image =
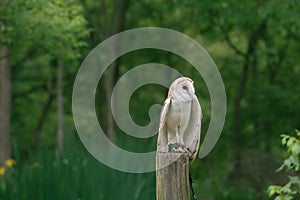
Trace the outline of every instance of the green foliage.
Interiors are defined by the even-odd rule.
[[[43,47],[53,55],[57,58],[66,59],[74,59],[80,56],[78,49],[87,45],[82,39],[87,35],[88,31],[85,20],[81,14],[82,11],[80,6],[76,5],[76,1],[72,0],[67,1],[42,1],[39,7],[35,7],[29,10],[24,13],[25,23],[29,24],[26,29],[31,32],[29,39],[33,41],[37,41],[39,45]]]
[[[130,1],[125,22],[125,29],[147,26],[158,26],[178,30],[196,39],[207,49],[219,68],[225,84],[228,102],[226,123],[221,138],[212,152],[205,159],[197,160],[190,169],[195,181],[196,194],[200,197],[212,197],[216,199],[266,199],[265,186],[270,182],[283,182],[282,176],[274,177],[272,171],[282,150],[276,145],[278,137],[275,133],[290,131],[299,125],[300,102],[300,71],[299,58],[300,2],[295,0],[282,1],[278,0],[261,1],[257,0],[241,2],[234,0],[197,1],[183,0],[164,1],[160,0]],[[155,199],[155,173],[135,175],[117,172],[102,165],[91,157],[77,141],[66,139],[66,155],[58,159],[54,154],[56,123],[56,100],[54,99],[46,115],[40,134],[40,148],[31,157],[31,142],[49,95],[56,90],[56,68],[58,59],[64,60],[64,103],[65,135],[73,134],[74,128],[71,109],[71,102],[73,83],[78,68],[85,55],[113,32],[113,26],[119,6],[117,1],[71,0],[0,0],[0,45],[7,45],[9,50],[8,57],[12,72],[12,97],[11,128],[12,142],[20,149],[13,154],[18,164],[6,170],[4,178],[0,178],[0,199]],[[188,62],[171,53],[150,49],[129,52],[121,58],[116,78],[120,77],[135,66],[147,63],[161,63],[171,66],[184,75],[194,79],[196,91],[203,110],[202,138],[204,138],[210,119],[210,95],[201,77]],[[240,82],[241,69],[246,60],[244,55],[239,55],[232,45],[245,55],[249,46],[250,36],[263,21],[266,25],[264,34],[258,34],[257,50],[249,55],[256,63],[250,66],[244,97],[241,107],[241,135],[240,139],[241,163],[240,169],[242,173],[237,183],[232,182],[230,175],[234,173],[232,163],[234,151],[233,126],[234,101]],[[149,121],[148,110],[155,103],[162,104],[166,95],[166,89],[156,85],[146,85],[138,89],[131,98],[129,108],[133,120],[140,125],[147,125]],[[155,150],[156,136],[146,139],[132,138],[117,128],[116,145],[129,151],[138,152],[147,152]],[[279,169],[299,170],[299,137],[282,136],[284,144],[288,149],[289,156]],[[286,185],[270,187],[274,196],[295,196],[296,189],[299,185],[299,180],[292,172]],[[105,92],[100,80],[95,101],[101,126],[105,127],[106,119]]]
[[[74,0],[60,1],[50,1],[44,0],[42,1],[27,1],[20,15],[20,18],[16,19],[16,26],[21,28],[21,30],[15,30],[23,40],[29,42],[37,47],[39,47],[56,58],[64,59],[65,60],[78,58],[80,54],[78,50],[87,45],[83,40],[89,32],[86,25],[86,21],[82,15],[82,9]]]
[[[291,136],[287,135],[282,135],[282,145],[286,146],[288,155],[288,158],[284,160],[282,166],[278,169],[279,171],[285,169],[296,173],[299,172],[300,162],[300,131],[296,130],[296,137]],[[299,197],[300,191],[300,181],[299,176],[295,175],[288,176],[289,181],[284,185],[273,185],[269,186],[268,191],[269,196],[271,196],[275,195],[275,200],[287,200],[296,199],[296,197]]]
[[[78,68],[79,62],[78,62],[87,46],[86,40],[91,30],[87,26],[87,22],[82,14],[83,10],[77,0],[56,1],[42,0],[31,0],[21,1],[17,0],[7,1],[1,1],[0,16],[0,34],[1,44],[8,45],[10,67],[12,71],[12,86],[13,94],[11,131],[14,141],[19,144],[20,149],[28,151],[31,145],[32,137],[38,126],[38,122],[42,115],[43,110],[50,94],[54,93],[56,88],[56,68],[58,60],[62,60],[64,64],[64,78],[72,77]],[[52,102],[48,113],[47,111],[45,120],[49,123],[43,123],[41,137],[44,141],[41,146],[52,146],[55,141],[53,125],[55,127],[55,101]],[[72,86],[72,82],[67,81],[64,85],[66,90],[65,94],[71,97]],[[66,127],[73,127],[73,123],[68,123]],[[70,106],[65,108],[66,112],[70,112]],[[28,106],[31,102],[35,102],[32,106]],[[69,121],[69,116],[64,117]]]
[[[74,134],[68,133],[66,140],[67,144],[65,150],[65,155],[61,157],[56,156],[53,151],[47,150],[42,150],[32,155],[23,162],[16,158],[16,165],[8,169],[3,177],[0,174],[0,199],[11,200],[17,199],[21,200],[36,199],[42,200],[65,199],[88,199],[93,200],[122,199],[126,200],[139,199],[148,200],[155,199],[155,173],[139,174],[132,174],[116,171],[100,163],[89,154],[79,142]]]

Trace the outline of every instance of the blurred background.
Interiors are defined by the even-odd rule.
[[[141,0],[137,1],[123,0],[110,1],[106,0],[0,0],[0,195],[0,199],[145,199],[155,199],[155,172],[138,174],[120,172],[103,165],[88,153],[81,142],[76,131],[72,116],[72,90],[77,71],[81,63],[92,49],[107,38],[124,30],[140,27],[158,26],[172,29],[186,34],[199,42],[209,53],[217,65],[224,81],[227,97],[227,113],[225,125],[220,139],[211,153],[203,159],[197,159],[191,167],[196,195],[203,200],[228,199],[233,200],[268,199],[267,189],[270,184],[283,184],[288,180],[284,172],[276,172],[286,155],[286,149],[282,147],[280,135],[284,133],[293,135],[295,129],[300,127],[300,65],[299,61],[300,43],[300,2],[296,0],[268,0],[264,1],[208,0],[193,1],[181,0]],[[210,119],[210,99],[208,91],[200,76],[191,65],[180,57],[160,50],[149,49],[135,51],[122,56],[108,68],[99,83],[95,100],[98,119],[111,141],[128,151],[147,152],[156,150],[156,136],[145,139],[130,137],[115,125],[110,110],[110,96],[114,85],[123,74],[138,65],[149,63],[161,63],[172,67],[184,75],[195,80],[195,88],[204,113],[202,132],[206,133]],[[155,103],[162,104],[166,96],[167,88],[150,84],[139,88],[130,99],[130,113],[134,121],[140,125],[147,125],[150,121],[147,110]]]

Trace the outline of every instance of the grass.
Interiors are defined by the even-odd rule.
[[[155,172],[139,174],[126,173],[114,170],[104,165],[89,154],[83,146],[75,134],[66,134],[65,147],[63,156],[56,156],[54,149],[42,149],[25,158],[15,150],[14,157],[16,164],[10,167],[6,167],[4,175],[0,175],[0,200],[51,200],[55,199],[78,200],[112,200],[116,199],[129,200],[155,200]],[[247,199],[257,199],[256,189],[248,184],[244,184],[242,180],[250,182],[251,180],[241,177],[239,186],[231,184],[228,176],[230,169],[230,160],[225,156],[226,152],[221,148],[222,151],[216,151],[204,159],[197,159],[190,168],[191,173],[193,177],[195,190],[196,195],[204,199],[211,197],[224,200]],[[147,144],[138,140],[136,141],[131,137],[128,143],[125,137],[117,144],[126,150],[129,146],[133,152],[137,152],[150,150],[156,143]],[[267,198],[263,190],[261,195]]]
[[[48,200],[58,199],[91,200],[95,199],[99,200],[122,199],[127,200],[141,199],[145,200],[150,199],[155,199],[155,173],[135,174],[125,173],[117,171],[105,166],[95,159],[79,144],[73,141],[69,141],[66,147],[64,156],[59,157],[51,150],[42,150],[32,155],[25,161],[22,162],[16,157],[16,165],[7,169],[5,173],[0,179],[0,199],[10,200],[11,199],[25,200],[29,199]]]

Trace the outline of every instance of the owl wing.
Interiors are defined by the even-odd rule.
[[[164,152],[168,152],[167,132],[167,128],[166,123],[167,114],[168,114],[171,102],[171,99],[169,98],[167,98],[164,103],[161,111],[160,118],[159,132],[158,136],[157,147],[157,151]]]
[[[191,112],[189,120],[189,123],[185,131],[184,138],[184,143],[191,153],[191,157],[190,158],[191,162],[189,163],[192,163],[196,157],[198,152],[200,140],[201,125],[202,113],[201,107],[195,94],[192,101],[191,110]]]

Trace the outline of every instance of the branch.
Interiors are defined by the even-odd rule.
[[[237,54],[243,57],[247,56],[245,55],[247,54],[243,52],[236,47],[233,43],[229,36],[230,35],[225,35],[225,40],[228,44],[235,52]]]
[[[103,18],[103,27],[106,27],[108,29],[110,28],[107,23],[108,21],[108,17],[106,4],[106,0],[101,0],[100,3],[100,8]],[[107,32],[103,34],[107,35],[105,36],[107,37],[109,32],[111,32],[111,30],[107,30]]]
[[[269,62],[267,63],[267,67],[271,75],[270,78],[270,83],[273,83],[279,71],[282,66],[282,62],[284,61],[285,55],[286,55],[289,44],[289,42],[286,42],[283,46],[279,51],[277,57],[277,58],[278,59],[272,58],[276,56],[270,54],[268,55],[269,57]]]
[[[48,90],[49,89],[45,86],[47,85],[38,85],[40,86],[32,87],[28,90],[17,93],[13,93],[13,98],[14,100],[21,97],[22,98],[24,98],[24,96],[27,96],[31,94],[36,92]]]
[[[224,34],[225,40],[228,44],[235,52],[237,54],[243,57],[247,56],[245,55],[247,54],[243,52],[236,47],[233,43],[229,36],[229,32],[226,34]],[[226,32],[224,27],[221,25],[220,24],[221,31],[225,33]]]
[[[51,106],[52,103],[55,98],[55,93],[53,92],[49,92],[48,95],[47,101],[45,103],[42,109],[42,111],[39,118],[35,129],[33,135],[32,139],[31,144],[32,149],[34,150],[38,148],[40,142],[41,132],[43,125],[46,119],[47,115],[50,110]]]
[[[100,38],[99,39],[105,38],[105,32],[104,34],[102,30],[101,32],[101,27],[97,21],[96,23],[94,19],[93,18],[92,12],[90,12],[90,10],[87,4],[83,1],[81,1],[81,4],[84,10],[86,17],[88,21],[95,31],[96,33],[100,35]]]

